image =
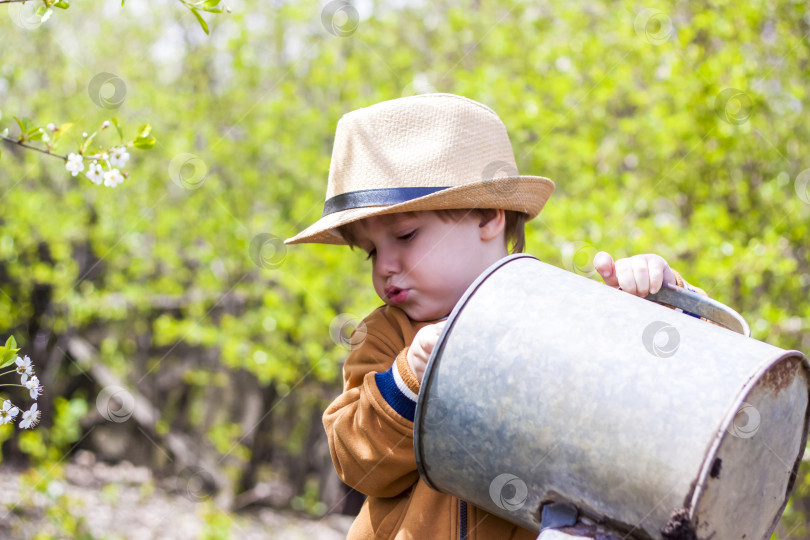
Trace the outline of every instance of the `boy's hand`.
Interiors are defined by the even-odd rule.
[[[419,330],[410,346],[407,355],[408,364],[421,385],[428,361],[441,332],[446,323],[446,320],[434,324],[428,325]]]
[[[595,255],[593,264],[596,270],[602,277],[605,283],[615,288],[620,286],[623,291],[645,298],[649,293],[657,293],[664,282],[675,284],[676,280],[674,273],[667,263],[661,256],[653,254],[638,255],[614,261],[611,255],[602,251]]]

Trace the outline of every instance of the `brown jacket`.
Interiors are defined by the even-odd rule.
[[[345,483],[368,496],[348,535],[348,539],[445,540],[535,540],[537,533],[524,529],[449,495],[432,490],[419,478],[413,450],[413,418],[419,385],[406,360],[407,348],[420,328],[435,321],[413,323],[401,309],[385,305],[377,309],[365,319],[366,336],[350,353],[344,365],[344,391],[325,411],[323,419],[333,462],[339,476]],[[686,285],[676,273],[678,285]]]

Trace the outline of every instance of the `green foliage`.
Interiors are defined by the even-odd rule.
[[[6,147],[0,177],[0,330],[17,335],[26,352],[35,345],[25,329],[34,327],[47,344],[71,333],[87,338],[99,351],[98,362],[161,405],[160,433],[185,429],[242,465],[257,455],[242,438],[256,428],[241,422],[244,377],[270,394],[262,404],[273,425],[257,438],[280,454],[306,453],[318,413],[341,388],[341,363],[348,351],[331,340],[328,328],[338,315],[364,316],[378,304],[362,254],[339,246],[282,246],[280,242],[320,217],[335,125],[343,113],[388,99],[432,90],[462,94],[493,107],[507,126],[521,173],[548,176],[558,185],[546,208],[527,230],[527,251],[546,261],[585,274],[596,249],[621,257],[644,252],[659,252],[692,283],[744,314],[757,338],[783,348],[810,351],[810,194],[801,174],[810,168],[809,100],[806,81],[808,20],[804,3],[716,2],[711,9],[696,1],[661,4],[658,19],[645,20],[636,4],[600,2],[431,2],[402,8],[380,3],[344,37],[326,26],[319,2],[249,3],[200,34],[201,12],[217,12],[220,2],[187,3],[195,16],[175,19],[158,6],[140,5],[138,18],[103,14],[94,5],[74,4],[59,21],[32,31],[0,21],[0,29],[16,51],[4,57],[0,80],[4,108],[20,117],[20,134],[38,136],[29,118],[63,118],[89,126],[110,118],[110,111],[88,99],[88,85],[94,74],[111,70],[126,83],[127,93],[112,122],[123,141],[120,125],[153,125],[137,132],[132,145],[153,147],[132,165],[137,180],[110,191],[70,180],[60,162]],[[66,360],[58,371],[52,432],[40,429],[19,439],[19,447],[37,460],[56,461],[79,433],[67,425],[94,413],[94,396],[74,389],[88,384],[85,373]],[[808,479],[801,477],[788,519],[805,522]],[[317,513],[312,487],[305,485],[296,504]],[[63,144],[83,144],[75,129],[64,135]],[[801,528],[780,533],[779,539],[801,538]]]
[[[326,504],[321,501],[319,497],[318,484],[316,478],[308,478],[305,487],[304,493],[298,496],[294,497],[291,503],[292,508],[297,511],[304,512],[314,517],[320,517],[326,514],[328,508]]]
[[[203,540],[230,540],[232,537],[231,532],[234,525],[234,519],[229,515],[210,504],[206,504],[203,508],[202,514],[205,526],[200,537]]]
[[[5,345],[0,347],[0,369],[4,368],[14,363],[17,357],[17,353],[20,349],[16,347],[16,341],[14,336],[9,336],[5,343]]]
[[[221,13],[224,11],[230,12],[230,8],[221,0],[200,0],[196,2],[190,2],[186,0],[179,0],[181,4],[188,8],[193,14],[200,24],[205,33],[209,35],[209,29],[206,22],[199,13],[200,10],[212,13]],[[42,0],[43,4],[37,8],[35,14],[39,19],[39,23],[44,23],[50,19],[53,14],[53,7],[65,10],[69,8],[70,4],[68,0]],[[121,0],[121,7],[124,8],[126,0]],[[6,0],[7,3],[19,0]]]
[[[88,402],[83,397],[76,397],[69,400],[62,397],[57,397],[54,401],[54,410],[53,423],[50,429],[38,429],[22,431],[18,434],[20,450],[31,457],[34,462],[58,462],[65,454],[72,444],[82,437],[81,419],[87,415],[88,409]]]

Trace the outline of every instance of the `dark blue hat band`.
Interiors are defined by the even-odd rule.
[[[407,187],[372,189],[353,191],[334,196],[325,202],[322,217],[340,211],[355,208],[392,205],[406,202],[450,188],[446,187]]]

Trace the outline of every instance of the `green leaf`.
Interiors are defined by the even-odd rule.
[[[72,127],[74,123],[66,123],[59,126],[52,136],[52,141],[53,139],[54,144],[62,138]]]
[[[136,138],[147,137],[151,132],[151,125],[147,124],[146,124],[139,126],[139,127],[136,133]]]
[[[68,0],[59,0],[53,6],[61,9],[68,9],[70,6]]]
[[[51,136],[52,145],[56,145],[59,140],[70,130],[74,123],[66,123],[59,126],[58,127]]]
[[[50,139],[46,132],[44,128],[35,126],[30,129],[26,135],[26,139],[33,141],[40,140],[48,142]]]
[[[81,144],[79,153],[82,154],[86,151],[92,141],[98,133],[98,131],[97,131],[93,133]]]
[[[112,117],[110,120],[115,127],[120,139],[121,143],[123,143],[123,133],[121,128],[117,119],[117,118]]]
[[[4,348],[0,348],[1,353],[0,354],[0,369],[4,368],[14,363],[16,359],[18,349],[11,350],[7,350]]]
[[[21,137],[24,141],[25,134],[29,131],[32,121],[29,117],[24,117],[20,118],[15,116],[14,118],[18,124],[20,128],[21,133]]]
[[[12,335],[7,340],[5,346],[0,347],[0,369],[1,369],[13,363],[16,359],[19,348],[16,347],[16,341]]]
[[[196,8],[191,8],[191,11],[197,19],[205,33],[208,35],[209,34],[209,30],[208,26],[206,22]]]
[[[156,143],[155,137],[151,136],[145,137],[139,137],[134,140],[133,143],[134,146],[140,149],[149,149],[153,147]]]

